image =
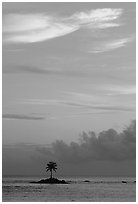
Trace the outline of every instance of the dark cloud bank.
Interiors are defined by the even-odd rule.
[[[129,127],[128,127],[121,133],[117,133],[114,129],[110,129],[106,131],[104,131],[100,132],[97,136],[94,132],[89,132],[88,134],[84,132],[81,135],[80,139],[80,143],[71,142],[70,145],[66,144],[63,140],[59,141],[58,140],[54,143],[52,144],[52,148],[48,149],[49,148],[38,148],[37,150],[41,153],[52,159],[57,159],[60,161],[72,163],[77,163],[81,162],[102,160],[114,161],[118,161],[131,160],[135,159],[136,155],[136,121],[132,121],[132,122]]]
[[[93,132],[85,133],[84,131],[81,135],[78,143],[74,142],[67,144],[62,140],[54,142],[51,147],[36,146],[32,146],[26,145],[26,147],[18,148],[3,148],[3,174],[13,173],[14,174],[34,174],[45,173],[44,171],[45,163],[50,160],[56,161],[59,165],[59,173],[66,175],[86,175],[115,176],[135,176],[136,150],[136,122],[135,120],[119,134],[114,129],[110,129],[106,131],[102,131],[97,135]],[[19,168],[16,168],[18,164]]]

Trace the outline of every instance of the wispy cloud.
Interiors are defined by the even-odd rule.
[[[94,46],[93,47],[89,49],[89,53],[99,53],[111,51],[125,46],[127,45],[127,43],[131,42],[133,39],[133,37],[128,37],[130,38],[125,38],[113,40],[104,42],[98,43],[98,45]]]
[[[121,24],[112,22],[115,20],[122,14],[123,10],[121,9],[116,9],[106,8],[104,9],[100,9],[92,10],[84,12],[80,12],[76,13],[71,16],[67,17],[62,17],[44,14],[45,13],[33,14],[21,14],[15,13],[4,15],[3,20],[3,40],[4,42],[15,43],[31,43],[43,41],[57,37],[58,37],[69,34],[83,27],[86,27],[90,29],[100,29],[119,26]]]
[[[73,77],[88,77],[91,75],[79,70],[72,70],[55,67],[55,68],[52,67],[48,68],[32,66],[22,65],[11,65],[9,66],[5,66],[2,71],[3,71],[3,73],[13,74],[12,73],[18,74],[25,73],[29,74],[28,73],[48,75],[64,76]]]
[[[136,87],[134,86],[124,86],[126,87],[119,86],[115,86],[109,87],[111,86],[107,87],[105,86],[103,89],[108,92],[104,94],[107,95],[135,95],[136,93]]]
[[[94,22],[100,22],[111,21],[116,19],[121,15],[123,10],[121,9],[104,8],[100,9],[91,10],[86,12],[80,12],[76,13],[71,17],[74,19],[75,19],[81,23],[88,23],[93,21]]]
[[[106,29],[107,28],[118,27],[122,24],[119,23],[100,23],[96,25],[91,24],[87,25],[87,28],[94,29],[92,28]]]
[[[38,42],[46,40],[67,34],[73,32],[78,29],[78,25],[72,25],[68,23],[65,23],[61,21],[57,21],[56,18],[54,20],[52,17],[42,14],[9,14],[4,17],[3,30],[4,35],[5,33],[4,40],[4,41],[8,42],[19,43],[29,43]]]
[[[21,114],[4,114],[1,116],[5,119],[12,120],[44,120],[45,118],[46,117],[40,116],[29,115]]]
[[[135,109],[136,108],[132,105],[123,105],[104,103],[97,101],[97,105],[96,102],[88,101],[83,101],[78,99],[76,100],[66,100],[48,99],[23,99],[17,102],[21,104],[36,105],[44,105],[61,106],[70,107],[80,109],[89,110],[93,109],[94,110],[99,110],[116,111],[134,111]]]
[[[120,17],[124,10],[120,9],[104,8],[102,9],[97,9],[84,12],[79,12],[74,14],[71,18],[77,22],[79,24],[86,26],[88,26],[88,28],[97,28],[101,29],[111,27],[121,26],[120,25],[119,23],[114,23],[114,19],[115,20]]]

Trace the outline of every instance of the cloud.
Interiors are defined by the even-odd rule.
[[[45,68],[32,66],[22,65],[12,65],[8,66],[5,66],[3,69],[3,73],[13,74],[14,73],[16,74],[27,73],[40,74],[61,76],[76,77],[87,77],[90,75],[86,73],[78,70],[79,71],[75,70],[69,70],[56,67],[57,68],[50,67],[52,68]]]
[[[13,32],[29,31],[34,30],[41,29],[45,28],[46,24],[46,20],[47,21],[49,20],[48,16],[47,18],[42,14],[6,14],[8,15],[4,16],[4,21],[3,32],[10,32],[15,33]]]
[[[3,41],[9,43],[31,43],[43,41],[58,37],[69,34],[84,27],[90,29],[104,29],[106,28],[120,26],[120,25],[121,24],[112,22],[116,19],[121,15],[123,10],[121,9],[116,9],[107,8],[103,9],[100,9],[92,10],[84,12],[80,12],[76,13],[71,16],[67,17],[62,17],[44,14],[45,13],[25,14],[13,13],[4,15],[3,20]]]
[[[80,103],[69,101],[58,101],[59,104],[63,104],[68,106],[82,108],[90,109],[101,110],[109,110],[114,111],[112,110],[121,111],[133,111],[134,109],[133,105],[132,107],[130,106],[112,105],[100,104],[98,105],[86,103]]]
[[[65,175],[69,176],[73,175],[88,176],[135,176],[135,172],[136,168],[135,164],[136,160],[136,132],[135,121],[133,121],[130,126],[126,127],[122,133],[118,133],[113,129],[106,130],[101,132],[97,135],[93,132],[86,133],[84,132],[82,133],[78,142],[72,142],[69,144],[61,140],[56,141],[51,145],[44,144],[19,143],[11,145],[3,145],[3,149],[2,160],[3,175],[41,175],[45,176],[45,166],[47,161],[53,160],[57,162],[58,166],[58,175]]]
[[[127,43],[132,41],[134,39],[131,37],[129,38],[125,38],[113,40],[105,42],[98,43],[100,44],[95,46],[91,49],[90,47],[89,53],[99,53],[111,51],[125,46]]]
[[[121,25],[113,22],[111,21],[113,21],[120,17],[123,12],[123,10],[121,9],[104,8],[102,9],[98,9],[92,10],[85,12],[79,12],[74,14],[71,18],[76,21],[80,24],[86,26],[88,26],[90,28],[97,28],[101,29],[105,28],[112,27],[120,26]]]
[[[38,151],[43,155],[45,155],[48,159],[52,159],[67,163],[76,163],[92,161],[115,161],[113,162],[122,161],[135,160],[136,156],[136,122],[134,119],[129,126],[125,128],[123,132],[119,133],[116,132],[116,130],[112,129],[100,132],[97,136],[94,132],[85,133],[84,131],[81,135],[79,143],[73,142],[72,141],[69,145],[62,141],[57,140],[57,141],[53,143],[51,148],[37,148],[37,152]]]
[[[21,114],[4,114],[1,116],[5,119],[12,120],[42,120],[46,118],[42,116],[27,115]]]
[[[92,10],[85,12],[79,12],[73,15],[72,18],[80,22],[81,23],[97,22],[101,22],[110,21],[117,19],[122,13],[122,11],[124,10],[120,9],[104,8],[102,9],[98,9]]]
[[[103,97],[98,97],[95,95],[84,94],[78,93],[70,93],[70,97],[71,98],[62,100],[60,99],[21,99],[17,101],[17,103],[30,105],[34,104],[35,105],[48,105],[59,106],[64,107],[62,106],[76,108],[79,110],[81,109],[86,110],[96,110],[115,111],[135,111],[135,106],[131,105],[114,103],[115,102],[110,102],[106,100],[104,102]]]
[[[115,27],[118,27],[122,24],[114,23],[100,23],[96,25],[90,24],[86,26],[91,29],[95,28],[99,29],[103,29]]]
[[[106,91],[108,92],[104,94],[107,95],[135,95],[136,93],[136,87],[134,86],[124,86],[126,87],[118,86],[114,86],[116,87],[113,86],[111,87],[105,87],[103,88],[105,92]]]
[[[72,25],[68,23],[66,23],[66,24],[61,21],[57,21],[56,18],[54,20],[52,17],[44,15],[45,14],[9,14],[4,17],[3,24],[3,33],[5,34],[4,39],[4,41],[8,42],[19,43],[29,43],[38,42],[46,40],[67,34],[73,32],[79,28],[75,25]]]

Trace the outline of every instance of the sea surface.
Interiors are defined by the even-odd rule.
[[[101,177],[76,177],[68,178],[70,177],[58,178],[60,179],[64,179],[70,183],[68,184],[32,184],[28,182],[33,181],[37,181],[44,178],[42,177],[3,177],[2,188],[2,201],[5,202],[42,202],[62,202],[62,201],[66,202],[70,201],[75,202],[128,202],[136,202],[136,185],[135,178],[131,178]]]

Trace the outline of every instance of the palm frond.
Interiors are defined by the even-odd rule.
[[[57,166],[56,162],[49,161],[51,162],[47,163],[46,170],[47,171],[51,171],[52,173],[52,170],[56,172],[57,168]]]

